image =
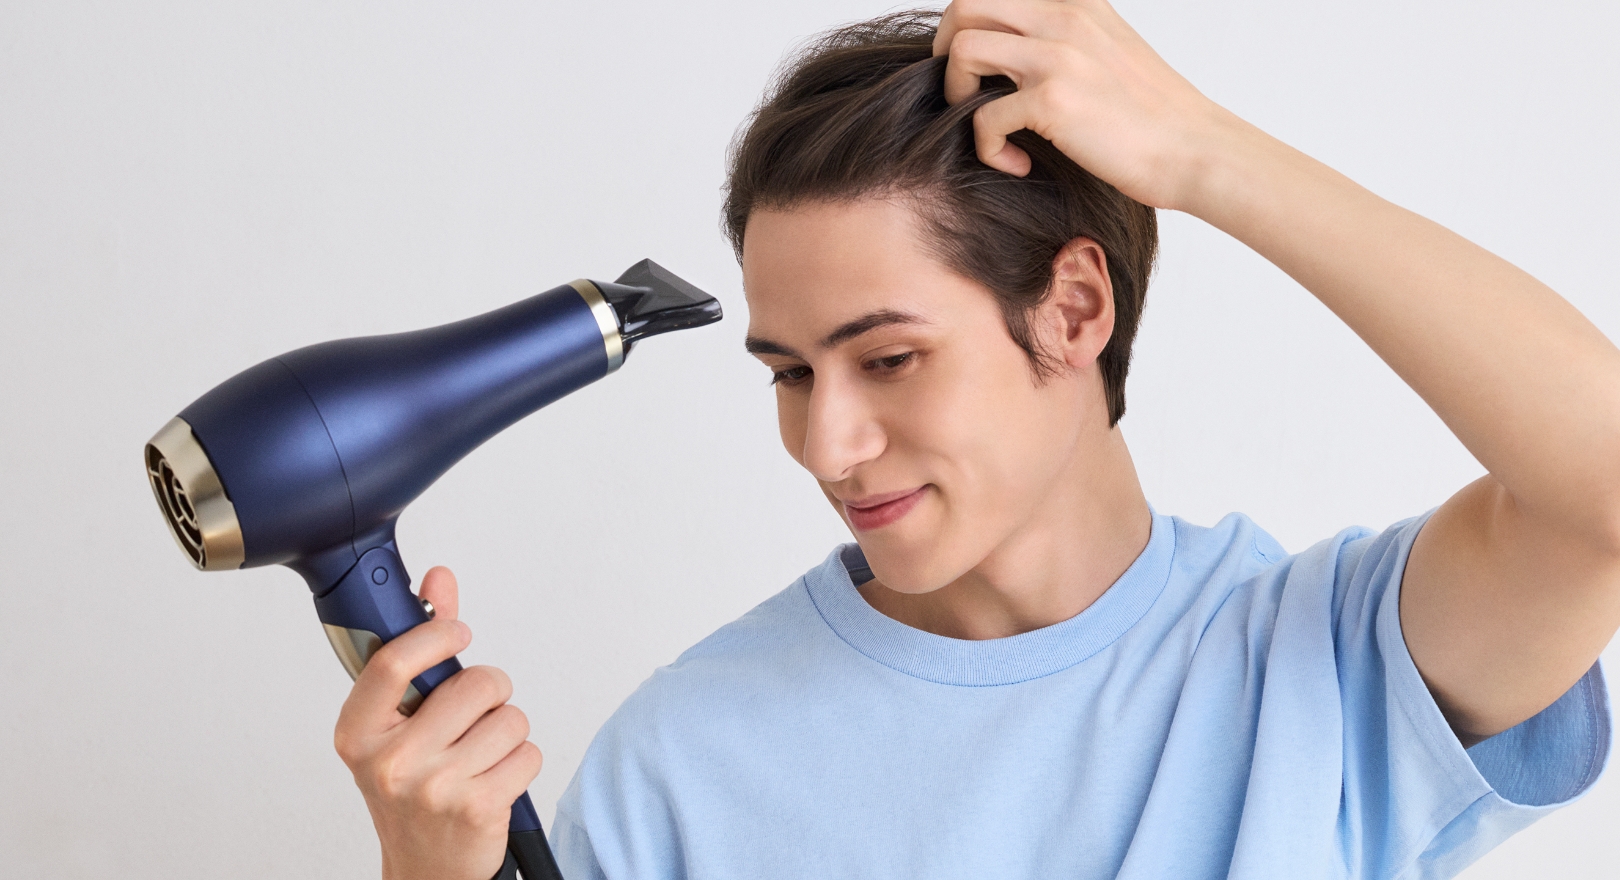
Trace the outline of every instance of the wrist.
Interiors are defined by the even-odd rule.
[[[1276,244],[1299,233],[1301,222],[1319,218],[1327,205],[1349,206],[1367,193],[1343,175],[1223,109],[1225,120],[1201,130],[1176,208],[1218,228],[1277,262]]]
[[[1256,194],[1262,176],[1278,167],[1279,149],[1288,150],[1286,146],[1224,108],[1211,104],[1207,119],[1200,125],[1188,128],[1181,151],[1179,184],[1165,207],[1195,216],[1223,229],[1223,216],[1242,209],[1242,203]]]

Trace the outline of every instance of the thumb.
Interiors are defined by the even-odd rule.
[[[424,575],[419,592],[420,597],[433,605],[436,620],[458,620],[459,602],[457,581],[451,570],[441,565],[431,569]]]

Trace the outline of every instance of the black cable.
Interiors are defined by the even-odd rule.
[[[563,880],[541,829],[532,831],[520,832],[509,832],[506,856],[500,871],[492,880],[518,880],[519,874],[525,880]]]
[[[537,829],[532,831],[510,832],[508,838],[508,856],[515,859],[524,880],[562,880],[562,876],[547,843],[543,830]]]
[[[492,880],[517,880],[518,876],[518,866],[514,856],[509,848],[507,851],[502,867]]]

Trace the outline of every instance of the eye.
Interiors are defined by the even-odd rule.
[[[903,352],[901,353],[873,359],[866,364],[867,368],[882,374],[894,373],[911,363],[915,358],[915,352]]]
[[[808,379],[811,374],[811,369],[803,365],[780,368],[772,372],[771,384],[791,386],[799,384]]]

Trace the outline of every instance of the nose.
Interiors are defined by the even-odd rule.
[[[810,394],[803,444],[802,465],[822,482],[837,482],[847,478],[855,467],[880,455],[886,447],[886,435],[869,401],[855,389],[844,383],[826,380],[815,383]]]

